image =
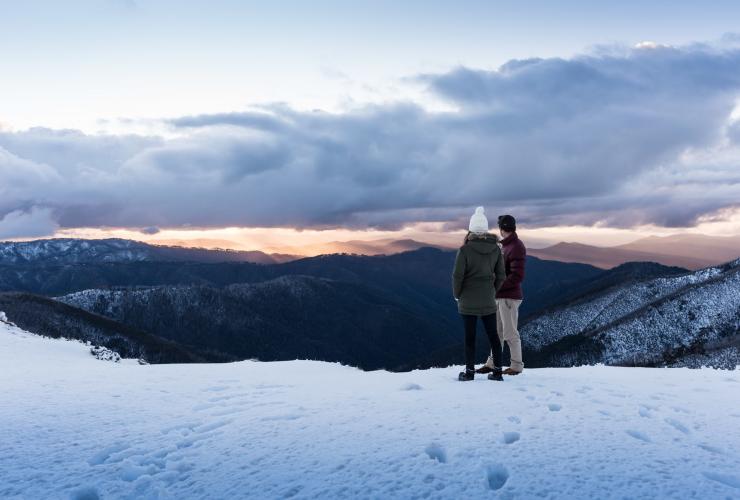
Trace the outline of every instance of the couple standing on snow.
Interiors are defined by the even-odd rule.
[[[523,371],[521,344],[518,329],[518,310],[523,298],[521,284],[524,278],[526,251],[525,246],[517,236],[515,219],[510,215],[499,216],[498,223],[502,241],[488,231],[488,223],[483,207],[478,207],[470,220],[468,233],[457,254],[452,278],[453,294],[458,304],[458,310],[463,320],[465,331],[465,355],[466,369],[458,375],[460,381],[474,380],[474,373],[487,373],[490,380],[503,381],[502,374],[517,375]],[[486,364],[476,371],[475,366],[475,342],[478,317],[482,320],[492,350]],[[503,372],[502,353],[503,341],[508,344],[511,356],[510,366]]]

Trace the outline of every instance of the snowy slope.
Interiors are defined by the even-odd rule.
[[[740,374],[732,371],[593,367],[531,370],[500,384],[481,379],[465,384],[454,381],[456,369],[437,369],[407,373],[365,372],[335,364],[299,361],[272,363],[245,362],[229,364],[149,365],[96,361],[83,344],[40,338],[0,322],[0,497],[5,498],[422,498],[739,498],[740,486]]]
[[[653,279],[627,285],[618,285],[601,292],[587,295],[576,301],[546,312],[526,323],[521,330],[522,341],[530,359],[535,359],[546,366],[568,366],[599,363],[636,366],[675,365],[698,366],[707,365],[733,368],[740,363],[740,259],[729,263],[683,275]]]
[[[688,288],[680,294],[660,300],[630,316],[624,318],[595,332],[595,336],[604,346],[604,362],[612,364],[624,364],[636,357],[648,362],[660,362],[663,352],[673,352],[691,347],[717,343],[727,338],[736,337],[740,334],[740,272],[727,272],[718,277],[699,286]],[[736,261],[735,271],[740,261]]]
[[[667,296],[683,288],[706,282],[720,275],[722,271],[718,266],[680,276],[656,278],[624,287],[618,286],[585,300],[544,313],[526,324],[522,331],[529,348],[540,348],[565,336],[599,328],[634,312],[647,304]],[[733,268],[740,267],[740,259],[732,264]]]

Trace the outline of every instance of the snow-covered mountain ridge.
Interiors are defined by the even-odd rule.
[[[107,262],[136,261],[148,260],[149,254],[145,245],[133,241],[122,239],[86,240],[61,238],[23,242],[0,242],[0,263],[9,264],[44,262],[68,263],[89,261],[93,260]]]
[[[150,261],[154,262],[171,261],[221,262],[240,262],[273,263],[277,262],[276,258],[259,251],[216,250],[170,246],[152,245],[137,241],[116,238],[100,239],[56,238],[22,242],[0,242],[0,264],[5,265],[32,264],[60,264],[141,262]]]
[[[41,338],[0,322],[0,444],[0,497],[13,499],[154,498],[450,498],[495,496],[501,498],[734,498],[740,494],[740,408],[736,394],[740,385],[738,374],[719,370],[657,369],[594,367],[525,370],[524,374],[497,384],[481,378],[464,384],[455,380],[457,368],[396,373],[362,371],[336,364],[304,361],[140,366],[134,362],[110,363],[95,360],[83,343]]]
[[[740,363],[740,341],[734,341],[740,333],[740,259],[724,265],[705,269],[681,276],[659,278],[624,286],[617,286],[547,312],[529,321],[522,329],[522,336],[525,347],[535,351],[542,351],[570,341],[571,352],[562,351],[562,363],[599,362],[614,364],[658,364],[672,361],[679,355],[693,355],[697,364],[705,354],[704,362],[711,362],[712,355],[725,360],[728,367],[733,367]],[[590,343],[590,352],[583,356],[576,351],[580,345],[575,341],[579,337]],[[722,352],[709,352],[718,345]]]

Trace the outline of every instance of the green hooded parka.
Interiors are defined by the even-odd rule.
[[[470,234],[462,247],[458,250],[452,277],[453,296],[458,300],[458,310],[460,314],[482,316],[488,315],[496,312],[495,294],[506,278],[504,259],[496,236],[490,234],[480,235]]]

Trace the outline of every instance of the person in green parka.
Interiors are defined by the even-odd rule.
[[[458,304],[458,309],[463,321],[465,332],[465,355],[466,369],[458,375],[460,381],[474,380],[475,370],[475,342],[478,317],[482,320],[491,348],[492,357],[495,365],[488,378],[492,380],[502,381],[502,347],[496,329],[496,293],[506,278],[504,261],[497,236],[488,232],[488,221],[483,207],[477,207],[470,220],[468,233],[463,244],[458,251],[452,276],[453,295]]]

